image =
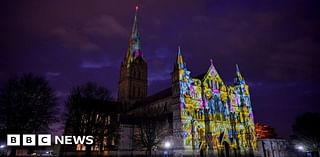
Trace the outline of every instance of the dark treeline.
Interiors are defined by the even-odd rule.
[[[117,119],[118,107],[119,105],[114,102],[110,91],[106,88],[91,82],[72,88],[68,98],[64,105],[68,112],[64,116],[58,116],[65,112],[58,110],[57,98],[53,89],[49,84],[48,80],[43,77],[30,73],[19,76],[13,76],[3,84],[0,87],[0,142],[6,142],[6,134],[26,134],[53,133],[58,130],[55,128],[49,128],[55,123],[64,123],[65,125],[64,135],[85,136],[94,136],[94,143],[91,145],[85,145],[86,154],[89,156],[93,145],[98,145],[100,150],[104,150],[107,148],[112,148],[110,139],[118,139],[116,134],[119,123],[114,123]],[[23,147],[8,147],[6,148],[11,157],[16,155],[16,150]],[[29,147],[26,149],[30,149],[29,154],[33,153],[35,149],[40,149],[40,147]],[[102,143],[107,139],[107,145]],[[69,148],[61,148],[65,150]]]
[[[54,91],[49,85],[48,81],[42,77],[30,73],[19,76],[15,76],[11,78],[1,87],[0,92],[0,118],[1,138],[4,142],[6,138],[6,134],[31,134],[48,133],[50,130],[49,125],[58,120],[58,117],[55,116],[57,112],[57,99]],[[11,147],[10,156],[15,156],[17,147]]]
[[[112,140],[118,139],[118,130],[119,126],[118,119],[118,105],[112,101],[111,93],[107,88],[99,86],[97,84],[90,82],[76,87],[72,89],[70,94],[66,102],[66,105],[69,111],[66,117],[66,128],[65,133],[66,135],[85,136],[94,136],[94,143],[91,145],[85,145],[84,148],[86,152],[86,156],[91,156],[92,145],[98,146],[98,151],[103,151],[108,148],[108,149],[112,149],[113,145],[112,144]],[[62,148],[61,152],[62,151],[75,150],[75,147],[70,148]]]
[[[295,122],[292,127],[294,135],[292,137],[292,141],[296,144],[294,145],[299,146],[304,149],[303,151],[309,152],[311,153],[313,157],[319,157],[320,155],[320,113],[318,112],[310,112],[302,114],[296,118]]]

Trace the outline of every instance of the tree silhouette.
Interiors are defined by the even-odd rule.
[[[298,142],[301,142],[308,151],[316,152],[314,153],[316,154],[314,155],[319,156],[320,144],[320,124],[319,126],[320,118],[320,113],[306,113],[297,117],[295,122],[292,128],[295,136],[296,137]]]
[[[56,109],[56,98],[53,89],[49,85],[47,80],[43,78],[30,73],[29,74],[25,74],[19,77],[17,76],[10,78],[4,85],[1,89],[0,94],[0,120],[2,123],[1,129],[2,128],[4,133],[9,134],[22,134],[26,133],[30,134],[45,133],[49,130],[49,125],[58,117],[55,117]],[[16,147],[12,147],[10,156],[15,156],[16,151]]]
[[[137,130],[136,130],[133,138],[136,146],[142,148],[146,149],[146,156],[151,156],[152,149],[158,147],[163,142],[162,140],[171,135],[172,135],[172,128],[167,124],[169,124],[167,120],[169,119],[170,115],[166,114],[158,115],[153,115],[143,114],[143,115],[131,117],[133,118],[135,122],[134,122],[137,127]],[[147,110],[146,109],[145,113],[154,113],[157,111]]]
[[[110,92],[106,88],[98,86],[94,83],[89,82],[83,85],[73,88],[69,97],[66,103],[69,110],[67,117],[66,128],[65,134],[70,134],[80,136],[94,136],[95,140],[94,144],[99,146],[100,151],[103,150],[105,138],[109,139],[116,136],[117,129],[118,124],[115,122],[116,120],[117,107],[111,102],[112,98]],[[91,152],[92,145],[85,145],[86,156],[90,156]]]

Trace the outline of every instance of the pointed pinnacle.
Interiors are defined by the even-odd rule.
[[[181,49],[179,44],[178,49],[178,55],[181,55]]]
[[[236,71],[239,72],[240,72],[238,64],[236,64]]]

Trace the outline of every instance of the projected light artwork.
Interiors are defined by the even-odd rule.
[[[198,77],[191,77],[191,73],[184,62],[179,48],[177,59],[177,68],[179,80],[179,95],[181,116],[183,144],[185,148],[201,150],[212,150],[212,152],[222,153],[227,149],[235,153],[248,153],[254,151],[256,147],[256,141],[254,119],[248,86],[245,81],[240,72],[238,65],[236,67],[236,74],[233,85],[225,85],[214,66],[212,59],[208,72],[202,76]]]

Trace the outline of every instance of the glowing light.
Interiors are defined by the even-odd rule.
[[[304,151],[305,149],[302,145],[298,145],[296,148],[300,151]]]
[[[5,145],[1,145],[0,148],[5,148]]]
[[[167,140],[164,144],[164,147],[167,149],[171,147],[171,143],[168,141]]]
[[[138,11],[139,7],[138,8],[138,4],[135,8],[136,11]]]

